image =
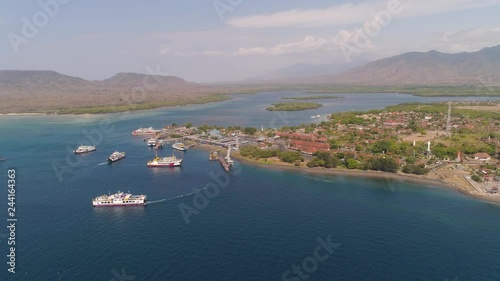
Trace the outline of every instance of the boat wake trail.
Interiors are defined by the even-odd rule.
[[[104,162],[97,164],[99,166],[104,165],[109,163],[107,162]]]
[[[166,202],[178,199],[185,197],[191,196],[197,193],[198,192],[202,191],[206,189],[206,187],[195,191],[184,194],[183,194],[169,198],[162,199],[160,200],[149,201],[145,204],[148,205],[155,204],[159,203]]]

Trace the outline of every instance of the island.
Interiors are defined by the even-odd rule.
[[[273,106],[266,108],[266,110],[271,111],[300,111],[313,109],[317,109],[323,106],[324,105],[316,103],[296,102],[288,102],[284,103],[276,103],[271,105]]]

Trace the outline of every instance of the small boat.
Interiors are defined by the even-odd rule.
[[[126,156],[126,154],[125,152],[121,152],[115,151],[108,157],[108,162],[112,163],[118,161],[122,159]]]
[[[150,147],[155,147],[157,144],[157,139],[155,138],[150,138],[147,143],[147,146]]]
[[[6,160],[6,158],[0,158],[0,162],[2,162]]]
[[[187,151],[188,149],[188,147],[183,143],[174,143],[172,146],[172,148],[180,151]]]
[[[81,145],[75,150],[72,151],[76,154],[82,154],[91,152],[96,151],[96,147],[95,146],[91,146]]]
[[[152,160],[148,161],[147,166],[150,167],[172,167],[181,166],[182,162],[182,159],[177,158],[173,155],[170,157],[159,157],[156,153],[156,157]]]
[[[212,151],[211,153],[210,151],[209,160],[212,161],[217,161],[218,159],[218,152],[216,151]]]
[[[124,193],[119,191],[115,194],[107,195],[102,195],[93,199],[92,202],[94,207],[109,206],[143,206],[146,204],[147,196],[145,195],[133,195],[129,193]]]

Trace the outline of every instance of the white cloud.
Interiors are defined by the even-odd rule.
[[[251,56],[258,55],[277,56],[284,55],[301,54],[312,51],[319,50],[332,46],[332,39],[320,38],[309,36],[304,39],[300,41],[280,44],[270,47],[262,47],[240,48],[234,52],[227,52],[209,51],[203,52],[204,55],[213,56]]]
[[[500,27],[481,27],[477,28],[473,28],[443,33],[437,44],[443,49],[450,52],[476,51],[484,47],[494,46],[500,44]]]
[[[166,47],[165,47],[161,49],[159,53],[159,55],[165,55],[169,53],[170,53],[170,49]]]
[[[315,26],[341,25],[350,24],[361,23],[372,17],[376,13],[382,10],[387,10],[389,5],[400,3],[403,9],[402,13],[397,16],[406,17],[416,17],[444,13],[452,11],[463,10],[500,4],[500,0],[399,0],[374,0],[376,1],[365,0],[365,3],[336,5],[324,9],[292,10],[269,14],[265,14],[236,18],[226,21],[231,27],[243,27],[266,28],[270,27]]]

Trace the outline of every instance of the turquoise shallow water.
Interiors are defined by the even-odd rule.
[[[172,122],[216,123],[222,125],[237,124],[258,126],[276,115],[263,116],[260,106],[276,100],[277,96],[259,95],[256,101],[247,96],[225,103],[138,113],[92,116],[0,117],[0,154],[8,157],[8,161],[0,163],[0,179],[5,186],[0,193],[0,205],[5,223],[7,211],[6,170],[12,167],[17,169],[17,262],[15,275],[7,273],[6,240],[0,237],[1,253],[0,280],[284,280],[281,275],[314,254],[319,238],[340,244],[326,260],[318,263],[314,271],[308,274],[310,280],[500,280],[500,243],[500,210],[498,206],[471,199],[455,192],[430,186],[424,187],[404,182],[335,176],[315,176],[276,171],[241,165],[241,173],[230,175],[228,185],[219,189],[219,194],[208,200],[208,205],[189,217],[190,223],[186,223],[179,209],[179,204],[194,207],[192,191],[214,182],[213,175],[224,178],[220,164],[207,161],[208,152],[194,149],[176,155],[185,158],[183,168],[157,170],[145,168],[145,164],[154,154],[141,139],[129,136],[131,130],[142,125],[159,127]],[[147,194],[150,200],[166,200],[141,208],[119,208],[93,209],[90,198],[118,189]],[[79,158],[68,158],[67,148],[89,140],[85,132],[95,132],[103,120],[111,121],[110,125],[100,129],[103,133],[96,152]],[[416,97],[406,96],[384,94],[369,102],[361,103],[372,98],[357,94],[349,104],[341,106],[338,110],[355,107],[377,108]],[[127,158],[112,165],[100,165],[116,149],[127,151]],[[298,123],[310,121],[310,111],[289,118]],[[70,168],[58,179],[53,167],[59,165]],[[225,109],[229,103],[243,104],[239,109]],[[289,280],[301,280],[299,275],[288,275]],[[172,154],[171,148],[165,148],[162,154]]]

